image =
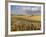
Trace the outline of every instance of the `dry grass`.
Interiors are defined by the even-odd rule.
[[[27,19],[28,20],[39,21],[41,20],[41,16],[12,16],[14,19],[15,17],[18,18]]]
[[[40,23],[41,17],[39,16],[12,16],[11,19],[11,31],[22,31],[35,30],[40,30],[41,26],[41,21]]]

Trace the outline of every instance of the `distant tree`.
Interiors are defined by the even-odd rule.
[[[32,16],[34,16],[33,14]]]
[[[25,16],[23,15],[16,15],[19,16]]]

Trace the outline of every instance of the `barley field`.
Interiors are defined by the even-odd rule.
[[[27,31],[36,30],[40,30],[41,28],[41,17],[39,16],[11,16],[11,31]]]

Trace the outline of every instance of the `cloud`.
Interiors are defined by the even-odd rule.
[[[22,7],[22,10],[26,11],[24,10],[36,11],[40,11],[41,10],[40,7],[31,7],[33,8],[29,7]]]
[[[12,14],[20,14],[29,15],[34,14],[35,15],[39,15],[40,13],[40,9],[41,11],[40,7],[36,7],[32,6],[34,7],[30,6],[14,6],[12,9]]]
[[[31,8],[29,7],[23,7],[23,10],[31,10]]]
[[[39,11],[41,9],[39,8],[32,8],[32,11]]]

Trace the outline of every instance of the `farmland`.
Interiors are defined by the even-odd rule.
[[[11,31],[27,31],[31,30],[29,31],[34,30],[40,30],[41,26],[41,17],[39,16],[11,16]]]

